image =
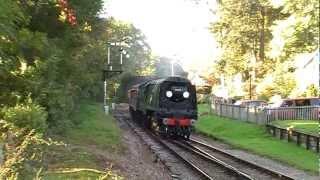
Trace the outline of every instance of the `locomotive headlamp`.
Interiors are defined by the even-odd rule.
[[[173,96],[173,95],[172,91],[166,91],[166,96],[169,98]]]
[[[183,94],[184,99],[185,98],[188,98],[190,94],[188,91],[185,91]]]

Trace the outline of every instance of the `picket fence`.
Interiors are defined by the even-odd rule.
[[[312,106],[290,107],[270,108],[248,107],[244,107],[236,105],[231,104],[217,103],[211,103],[211,112],[219,116],[226,117],[238,120],[250,122],[260,124],[268,124],[272,121],[279,120],[318,120],[320,117],[320,106]]]

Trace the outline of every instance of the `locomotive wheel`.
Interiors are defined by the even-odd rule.
[[[190,133],[191,135],[190,128],[189,127],[185,127],[184,130],[183,137],[187,140],[191,139],[190,138]]]
[[[160,128],[160,127],[155,117],[153,116],[151,116],[151,129],[155,132],[159,134]]]
[[[144,121],[143,120],[144,117],[141,111],[136,111],[135,114],[135,121],[140,125],[142,125]]]
[[[151,116],[149,115],[141,115],[143,116],[142,121],[143,119],[143,124],[146,129],[151,129],[152,124],[151,121]]]
[[[135,121],[136,120],[135,115],[135,111],[131,108],[133,107],[129,107],[129,109],[131,120]]]
[[[166,126],[162,124],[160,124],[159,127],[159,133],[161,137],[165,138],[169,137],[168,136],[167,130],[168,131]]]

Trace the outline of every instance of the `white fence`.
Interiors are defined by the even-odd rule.
[[[315,106],[293,107],[269,108],[245,107],[230,104],[216,103],[212,103],[211,108],[212,112],[220,116],[239,120],[244,121],[260,124],[267,124],[272,121],[277,120],[318,120],[320,116],[320,106]]]

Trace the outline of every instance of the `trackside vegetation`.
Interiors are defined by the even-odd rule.
[[[79,122],[79,124],[67,130],[64,136],[55,137],[58,141],[63,143],[63,145],[50,147],[46,156],[45,160],[48,164],[48,169],[43,178],[47,179],[98,179],[104,177],[108,179],[116,178],[121,179],[121,177],[105,165],[111,163],[101,155],[106,152],[116,153],[121,152],[122,148],[120,134],[120,130],[112,116],[106,116],[103,111],[102,104],[90,102],[82,102],[78,111],[73,114],[71,118],[74,120]]]
[[[58,144],[50,139],[56,136],[65,136],[71,139],[69,143],[76,143],[81,139],[84,143],[88,143],[90,138],[94,139],[89,143],[96,144],[103,141],[104,145],[116,150],[117,132],[112,130],[113,126],[102,125],[102,121],[82,121],[74,117],[75,112],[84,107],[79,107],[81,100],[87,99],[94,101],[103,100],[103,89],[102,72],[107,56],[107,43],[122,41],[127,46],[123,49],[130,55],[130,59],[125,57],[123,61],[122,69],[134,75],[147,69],[152,69],[152,63],[151,50],[142,32],[131,24],[123,22],[111,17],[103,18],[98,15],[103,12],[107,13],[109,9],[104,10],[104,0],[87,1],[71,0],[47,0],[43,1],[35,0],[0,0],[0,142],[1,156],[0,179],[35,179],[45,170],[43,159],[43,153],[50,145]],[[119,65],[120,54],[119,47],[114,47],[110,49],[111,54],[110,60],[112,64]],[[114,95],[116,84],[120,77],[114,77],[108,84],[108,95]],[[78,155],[72,150],[71,155]],[[82,113],[81,117],[89,117]],[[109,131],[108,135],[101,131]],[[93,115],[96,111],[89,115],[98,118]],[[77,128],[72,132],[70,128]]]
[[[243,122],[221,117],[214,115],[204,115],[199,117],[199,120],[196,125],[196,131],[200,133],[217,139],[236,147],[256,153],[291,165],[300,169],[306,170],[312,172],[318,172],[318,158],[316,153],[308,151],[303,148],[297,146],[293,143],[289,143],[284,141],[281,141],[273,137],[267,133],[264,126]],[[200,114],[208,110],[208,105],[200,105],[199,110]]]

